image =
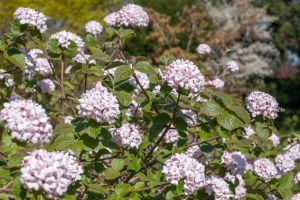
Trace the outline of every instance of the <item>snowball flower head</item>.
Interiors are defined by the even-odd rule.
[[[178,141],[180,137],[180,135],[178,133],[177,129],[176,129],[173,127],[170,128],[172,129],[169,129],[166,133],[165,137],[162,139],[164,139],[166,143],[174,143]]]
[[[143,133],[139,126],[135,125],[136,124],[125,123],[119,128],[115,129],[111,129],[112,134],[112,138],[114,142],[118,144],[120,147],[129,148],[138,148],[142,142],[143,138]]]
[[[270,139],[272,142],[274,147],[277,147],[280,143],[280,139],[275,133],[271,133],[273,134],[267,139]]]
[[[287,154],[294,160],[296,160],[300,159],[300,144],[296,143],[292,143],[294,144],[291,144],[285,148],[285,154]]]
[[[50,79],[44,79],[42,80],[41,80],[38,84],[40,88],[43,93],[47,93],[51,92],[55,90],[55,86],[54,82]]]
[[[211,51],[211,47],[208,45],[204,43],[201,44],[200,43],[196,49],[197,53],[201,55],[209,54]]]
[[[75,42],[78,48],[78,51],[82,51],[84,47],[84,43],[81,37],[73,33],[65,31],[62,31],[52,35],[50,38],[51,39],[57,39],[59,44],[62,48],[68,48],[71,43],[71,41]]]
[[[118,11],[110,14],[104,18],[104,21],[110,26],[118,26],[116,27],[123,26],[144,27],[148,26],[149,22],[149,18],[148,15],[141,6],[133,4],[129,4],[125,6],[124,6]]]
[[[42,13],[30,8],[26,8],[20,7],[14,13],[14,19],[16,19],[20,20],[20,23],[23,24],[27,24],[35,27],[42,33],[46,32],[47,28],[46,21],[47,21],[47,17]]]
[[[30,142],[34,144],[49,143],[52,135],[52,126],[49,122],[49,118],[47,116],[45,111],[42,106],[30,100],[15,99],[9,102],[4,103],[4,108],[0,112],[0,120],[5,122],[5,126],[11,133],[11,138],[21,141]]]
[[[77,159],[73,156],[72,152],[62,153],[64,152],[48,152],[45,150],[35,150],[32,152],[23,159],[23,163],[21,169],[21,175],[20,180],[23,185],[29,190],[39,191],[43,191],[48,198],[52,198],[57,199],[66,192],[69,186],[76,181],[81,179],[81,175],[83,172],[82,166],[79,163]]]
[[[291,197],[291,200],[300,200],[300,193],[298,193],[294,195]]]
[[[275,98],[268,94],[263,92],[257,91],[251,93],[247,96],[246,101],[246,106],[252,115],[252,117],[255,117],[261,115],[263,118],[268,119],[276,119],[279,111],[278,104]]]
[[[93,34],[95,36],[96,36],[102,32],[103,28],[102,26],[99,22],[92,20],[85,24],[85,28],[86,32]]]
[[[177,185],[180,180],[184,178],[184,186],[185,194],[190,194],[194,193],[200,188],[204,186],[205,179],[205,175],[204,173],[205,169],[204,166],[195,159],[190,157],[187,155],[183,153],[179,154],[176,154],[167,160],[164,165],[163,168],[162,172],[164,173],[165,180],[170,183],[173,184]]]
[[[216,200],[217,199],[228,200],[232,198],[233,196],[233,195],[229,188],[229,184],[223,179],[219,177],[213,176],[209,177],[208,177],[205,182],[205,188],[206,192],[210,195],[214,194]]]
[[[34,76],[36,72],[44,76],[46,76],[53,73],[51,68],[52,66],[52,65],[47,59],[42,57],[43,53],[44,52],[40,49],[33,49],[26,53],[25,54],[25,61],[26,65],[25,69],[25,73],[32,77],[33,76]]]
[[[249,165],[246,160],[245,156],[240,152],[232,152],[232,153],[225,151],[222,156],[221,159],[221,163],[225,165],[226,165],[227,169],[231,171],[234,174],[241,174],[241,175],[246,173],[248,168],[247,169],[247,165]]]
[[[137,71],[135,71],[135,75],[137,78],[139,82],[143,88],[144,89],[149,89],[150,87],[150,82],[148,77],[147,74]],[[137,94],[140,94],[142,92],[142,88],[140,86],[136,81],[134,77],[130,77],[129,82],[129,84],[133,85],[136,89]]]
[[[285,173],[290,171],[294,169],[295,167],[295,161],[288,155],[290,154],[279,154],[281,155],[277,155],[275,159],[275,164],[279,172],[279,176],[285,174]]]
[[[226,63],[226,68],[232,72],[238,71],[239,69],[239,64],[238,66],[237,62],[233,61],[230,61]]]
[[[174,61],[168,66],[167,66],[163,72],[162,79],[170,86],[175,89],[177,89],[180,87],[190,91],[194,93],[198,93],[199,92],[204,88],[205,82],[204,76],[201,73],[196,65],[192,62],[188,60],[178,59]]]
[[[266,158],[260,158],[254,162],[254,173],[267,182],[268,182],[272,179],[277,175],[277,170],[273,162]]]
[[[99,122],[104,122],[110,124],[114,123],[120,113],[120,110],[118,102],[116,97],[108,91],[109,90],[100,83],[102,82],[97,82],[95,86],[95,87],[83,94],[81,96],[79,100],[79,104],[77,107],[79,116],[86,117],[94,119]]]

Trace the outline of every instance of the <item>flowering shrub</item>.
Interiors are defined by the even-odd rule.
[[[272,120],[276,119],[281,109],[276,100],[271,95],[258,91],[250,93],[245,99],[234,97],[226,93],[227,78],[233,73],[238,73],[239,67],[235,61],[219,64],[213,55],[216,49],[205,44],[200,44],[197,49],[201,63],[212,67],[211,74],[201,72],[202,67],[196,62],[179,58],[173,59],[162,57],[160,66],[154,66],[143,57],[135,57],[124,51],[123,44],[135,34],[134,29],[144,28],[150,23],[147,13],[139,6],[130,4],[104,18],[105,26],[95,21],[87,22],[85,37],[64,30],[53,34],[48,38],[45,34],[47,17],[37,11],[27,8],[19,8],[14,15],[15,20],[11,22],[11,30],[0,43],[0,50],[7,63],[0,71],[1,95],[0,197],[6,199],[178,199],[299,199],[300,194],[299,181],[300,138],[296,135],[280,136]]]

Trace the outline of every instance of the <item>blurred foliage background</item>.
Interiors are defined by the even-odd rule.
[[[277,122],[277,126],[282,132],[299,131],[300,127],[300,75],[300,0],[294,0],[126,0],[6,0],[0,0],[0,34],[3,35],[7,30],[14,11],[20,6],[34,8],[40,10],[50,18],[48,35],[64,28],[84,36],[84,24],[90,20],[98,20],[104,25],[103,18],[109,13],[120,8],[123,4],[135,3],[145,7],[151,19],[151,24],[147,29],[139,30],[140,34],[126,43],[126,50],[135,55],[148,56],[154,64],[159,64],[161,56],[172,56],[191,59],[196,62],[197,58],[195,49],[199,43],[207,43],[216,48],[215,56],[221,56],[222,51],[218,52],[217,49],[221,49],[227,52],[222,62],[233,59],[239,62],[242,69],[236,76],[239,85],[238,90],[230,91],[244,96],[251,90],[262,90],[268,92],[277,98],[281,107],[286,109]]]

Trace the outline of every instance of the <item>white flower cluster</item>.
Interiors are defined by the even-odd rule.
[[[294,180],[295,184],[296,184],[300,183],[300,172],[298,172],[295,177]]]
[[[142,142],[143,138],[143,133],[139,126],[135,125],[136,124],[124,123],[120,128],[112,129],[111,130],[112,134],[112,138],[114,142],[118,144],[120,147],[129,148],[138,148]]]
[[[83,51],[84,45],[84,43],[81,37],[73,33],[65,31],[61,31],[61,32],[56,33],[51,36],[50,39],[57,39],[59,43],[60,46],[64,48],[68,48],[68,47],[71,43],[71,41],[75,42],[78,48],[78,51]]]
[[[165,142],[168,143],[174,143],[178,141],[180,137],[180,135],[178,133],[177,129],[173,128],[175,127],[170,127],[172,128],[168,130],[164,138]]]
[[[9,88],[13,87],[15,84],[14,80],[10,78],[8,79],[6,79],[5,82],[5,86]]]
[[[294,195],[291,197],[291,200],[300,200],[300,193],[298,193]]]
[[[273,134],[267,139],[270,139],[272,142],[274,147],[277,147],[280,143],[280,139],[275,133],[271,133]]]
[[[299,160],[300,158],[300,144],[296,143],[294,143],[288,146],[283,150],[285,150],[285,154],[287,154],[294,160]]]
[[[40,88],[43,93],[47,93],[51,92],[55,90],[55,86],[54,82],[50,79],[44,79],[42,80],[41,80],[38,84]]]
[[[185,118],[185,120],[189,126],[195,126],[199,124],[199,119],[197,114],[191,110],[183,109],[181,111]]]
[[[138,80],[141,85],[145,90],[150,88],[150,82],[148,77],[147,74],[137,71],[135,71],[135,74]],[[139,94],[142,92],[142,89],[133,76],[128,80],[128,81],[130,85],[133,85],[136,89],[136,93]]]
[[[191,157],[197,160],[201,163],[205,165],[208,162],[205,156],[198,145],[194,144],[188,148],[185,153],[190,157]]]
[[[147,27],[149,23],[149,19],[148,14],[144,11],[142,7],[134,4],[129,4],[127,5],[122,7],[119,11],[115,12],[112,13],[105,17],[104,20],[108,26],[116,26],[118,27],[121,26],[146,27]]]
[[[275,98],[268,94],[263,92],[257,91],[255,91],[248,95],[246,99],[246,105],[247,109],[251,112],[253,118],[254,117],[261,115],[264,118],[269,119],[273,119],[277,118],[279,110],[278,108],[278,104]]]
[[[47,30],[47,23],[46,25],[47,18],[44,14],[35,10],[30,8],[26,8],[20,7],[14,13],[14,19],[16,19],[20,20],[20,23],[23,24],[27,24],[35,27],[42,33],[46,32]]]
[[[42,76],[46,76],[51,74],[53,73],[51,67],[52,64],[45,58],[41,57],[42,54],[43,56],[43,51],[40,49],[33,49],[28,52],[29,53],[24,52],[25,54],[25,60],[26,66],[24,70],[25,76],[28,78],[26,79],[31,79],[37,73],[41,74]]]
[[[76,181],[80,180],[83,172],[82,166],[80,164],[71,152],[63,153],[65,152],[48,152],[45,150],[35,150],[23,159],[23,163],[21,169],[21,176],[20,180],[23,185],[29,190],[39,191],[43,190],[48,198],[53,198],[57,199],[67,191],[69,186]]]
[[[295,160],[290,157],[289,154],[280,154],[276,156],[275,160],[275,164],[278,170],[278,175],[279,177],[287,172],[288,172],[294,169],[295,167]]]
[[[103,28],[101,24],[98,22],[93,20],[91,21],[90,21],[85,24],[85,28],[86,32],[93,34],[95,36],[96,36],[102,32]]]
[[[204,43],[201,44],[200,43],[196,49],[197,53],[201,55],[209,54],[211,51],[211,47],[208,45]]]
[[[250,168],[248,163],[244,155],[240,152],[233,152],[231,153],[227,151],[225,151],[222,156],[221,159],[221,163],[226,165],[227,169],[232,173],[234,174],[238,174],[242,175],[246,173],[249,169]]]
[[[78,53],[75,57],[72,58],[73,61],[78,63],[85,64],[96,64],[96,61],[94,60],[89,60],[89,59],[91,55],[82,53]]]
[[[268,182],[274,178],[275,178],[277,174],[277,170],[275,166],[272,161],[266,158],[260,158],[254,162],[254,168],[253,166],[254,173],[264,180],[264,181]]]
[[[185,194],[191,194],[195,193],[198,189],[204,186],[205,180],[205,172],[204,174],[205,169],[204,166],[195,159],[190,157],[187,155],[183,153],[179,154],[176,154],[167,160],[164,165],[163,168],[162,172],[164,173],[165,179],[166,181],[171,183],[172,184],[177,185],[180,180],[184,178],[184,186]]]
[[[224,86],[224,81],[218,78],[217,78],[213,80],[209,80],[205,82],[205,86],[209,86],[217,88],[223,88]]]
[[[30,142],[34,144],[49,143],[52,135],[52,126],[49,122],[49,119],[45,111],[42,106],[30,100],[24,100],[16,99],[9,102],[4,103],[4,108],[0,112],[0,120],[5,122],[5,128],[11,131],[11,137],[16,140]]]
[[[232,193],[229,188],[229,184],[223,179],[219,177],[213,176],[209,177],[207,177],[205,183],[205,188],[206,192],[210,195],[214,194],[215,199],[218,200],[228,200],[232,198],[233,198],[234,195]]]
[[[238,66],[237,62],[234,61],[230,61],[226,63],[226,68],[228,69],[232,72],[238,71],[239,69],[239,64]]]
[[[166,82],[168,83],[168,85],[177,90],[180,86],[181,87],[194,93],[198,93],[199,92],[204,88],[205,82],[204,76],[201,73],[196,65],[192,62],[188,60],[178,59],[174,61],[170,64],[170,65],[166,67],[163,73],[162,79]]]
[[[244,129],[243,138],[248,139],[249,139],[250,136],[255,134],[255,132],[250,126],[245,128]]]
[[[114,123],[120,113],[120,110],[118,102],[116,97],[108,91],[109,90],[100,83],[102,82],[97,82],[95,86],[95,87],[90,90],[86,91],[86,93],[82,94],[79,100],[79,104],[77,107],[79,116],[88,117],[94,119],[99,122],[104,122],[110,124]]]

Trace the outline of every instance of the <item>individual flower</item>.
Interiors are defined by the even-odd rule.
[[[50,142],[50,138],[52,137],[52,126],[49,122],[49,119],[45,111],[42,106],[30,100],[22,100],[17,98],[17,99],[4,103],[4,108],[0,112],[0,120],[5,122],[5,126],[11,133],[11,138],[21,141],[30,142],[34,144],[39,144],[46,143]]]
[[[205,55],[210,53],[211,51],[211,47],[209,45],[202,43],[201,45],[200,43],[196,49],[197,53],[201,55]]]
[[[177,89],[180,87],[185,89],[188,90],[193,93],[197,93],[201,91],[204,87],[205,81],[204,77],[201,73],[196,65],[192,62],[188,60],[178,59],[174,61],[170,64],[170,65],[166,67],[163,73],[162,79],[170,86],[175,89]]]
[[[5,80],[5,86],[9,88],[13,87],[15,84],[14,80],[10,78],[9,78]]]
[[[230,61],[226,63],[226,68],[232,72],[238,71],[239,70],[239,66],[238,66],[237,62],[233,61]]]
[[[45,150],[35,150],[28,155],[24,157],[22,166],[21,167],[21,175],[20,180],[24,187],[31,191],[43,191],[47,198],[52,198],[57,199],[67,191],[69,186],[75,182],[81,179],[81,175],[83,171],[82,167],[78,161],[71,152],[63,153],[65,152],[48,152]]]
[[[240,152],[233,152],[231,153],[227,151],[225,151],[222,156],[221,159],[221,163],[225,165],[230,172],[234,174],[240,174],[242,175],[246,173],[248,169],[248,164],[246,159],[244,155]]]
[[[96,64],[96,61],[94,60],[89,60],[89,59],[91,55],[85,54],[81,52],[79,53],[74,57],[72,59],[73,61],[78,63],[85,64]]]
[[[295,163],[293,159],[288,155],[290,154],[280,154],[276,156],[275,160],[275,164],[279,172],[279,176],[280,176],[294,169],[295,167]]]
[[[272,135],[267,139],[270,139],[272,142],[274,147],[276,147],[280,144],[280,140],[278,136],[274,133],[272,133]]]
[[[47,93],[51,92],[55,90],[55,86],[54,82],[50,79],[45,79],[41,80],[38,84],[38,85],[43,93]]]
[[[250,136],[255,134],[255,131],[250,127],[252,126],[247,126],[249,127],[244,128],[244,131],[243,138],[248,139],[249,139]]]
[[[291,200],[300,200],[300,193],[296,193],[298,194],[294,194],[291,198]]]
[[[273,162],[266,158],[260,158],[254,162],[254,167],[253,169],[255,174],[259,176],[261,178],[266,182],[268,182],[272,179],[277,175],[277,170]]]
[[[181,112],[184,116],[185,120],[189,126],[195,126],[199,124],[199,119],[197,114],[191,110],[183,109],[182,108]]]
[[[96,36],[102,32],[103,28],[102,26],[99,22],[92,20],[85,24],[85,28],[86,32],[93,34],[95,36]]]
[[[20,7],[14,13],[14,19],[16,19],[20,20],[20,23],[23,24],[27,24],[35,27],[42,33],[46,32],[47,30],[47,23],[46,25],[47,18],[44,14],[35,10],[30,8],[26,8]]]
[[[230,200],[233,196],[232,192],[230,191],[228,183],[223,179],[219,177],[213,176],[211,176],[207,178],[205,182],[205,191],[210,195],[214,194],[215,199]]]
[[[300,172],[298,172],[295,177],[294,180],[295,184],[296,184],[300,183]]]
[[[112,129],[111,129],[113,141],[121,147],[126,148],[138,148],[142,142],[143,138],[143,133],[139,126],[135,125],[136,124],[124,123],[120,128]]]
[[[278,115],[279,110],[278,108],[278,104],[275,98],[268,94],[263,92],[257,91],[255,91],[248,95],[246,99],[246,106],[252,115],[252,117],[255,117],[261,115],[263,118],[268,119],[276,119]]]
[[[195,159],[190,157],[187,155],[183,153],[179,154],[176,154],[167,160],[164,165],[163,168],[162,172],[164,173],[164,177],[166,181],[172,184],[177,185],[180,180],[184,178],[184,186],[185,194],[190,194],[194,193],[200,188],[204,186],[205,180],[205,176],[204,172],[205,170],[204,166]]]
[[[64,123],[67,124],[71,124],[71,123],[74,118],[75,117],[69,116],[65,116],[64,119]]]
[[[95,87],[90,90],[86,91],[86,93],[82,94],[79,100],[79,104],[77,107],[79,116],[86,117],[94,119],[99,122],[111,124],[115,122],[118,117],[119,113],[120,115],[120,110],[118,102],[116,97],[108,91],[109,90],[100,83],[102,82],[97,82],[95,86]]]
[[[118,26],[116,27],[122,26],[129,27],[127,26],[140,27],[147,27],[149,23],[149,19],[148,15],[141,6],[140,6],[133,4],[129,4],[125,6],[124,6],[118,11],[110,14],[104,18],[104,21],[110,26]]]
[[[148,77],[147,74],[137,71],[135,71],[135,75],[139,82],[139,84],[133,76],[129,78],[129,84],[134,86],[136,89],[137,94],[140,94],[142,91],[142,88],[145,90],[150,88],[150,82]],[[143,88],[140,87],[143,86],[141,87]]]
[[[78,51],[81,52],[82,52],[84,47],[84,43],[81,37],[73,33],[65,31],[61,31],[61,32],[56,33],[51,36],[50,39],[57,39],[59,44],[62,48],[68,48],[71,43],[71,41],[75,42],[77,46]]]

